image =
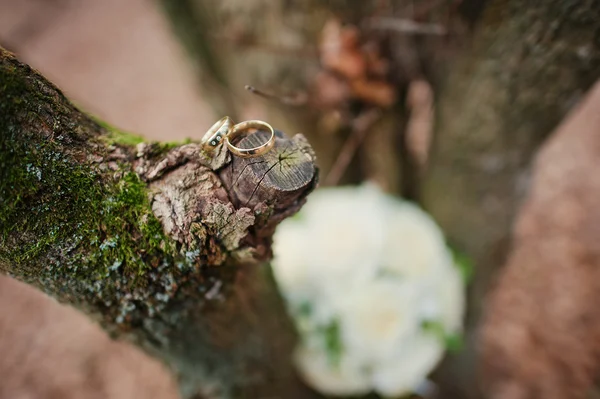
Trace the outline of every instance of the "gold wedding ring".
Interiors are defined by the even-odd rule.
[[[216,147],[220,144],[224,137],[227,137],[230,133],[232,129],[233,124],[233,120],[229,117],[225,116],[215,123],[212,126],[205,134],[202,139],[201,142],[205,151],[211,152]]]
[[[261,156],[270,150],[275,145],[275,133],[273,127],[268,123],[258,120],[250,120],[235,124],[226,137],[225,135],[225,143],[232,154],[242,158],[249,158]],[[250,148],[241,148],[235,146],[230,142],[239,137],[253,128],[258,129],[267,130],[271,133],[269,139],[264,143],[256,147]]]
[[[270,150],[275,145],[275,135],[274,130],[270,124],[259,120],[252,120],[239,123],[234,125],[233,121],[230,117],[225,116],[211,126],[211,127],[205,134],[201,140],[204,151],[211,153],[224,140],[227,147],[232,154],[242,158],[249,158],[261,156]],[[270,137],[266,142],[256,147],[250,148],[242,148],[234,146],[231,142],[249,131],[251,129],[260,129],[270,131]]]

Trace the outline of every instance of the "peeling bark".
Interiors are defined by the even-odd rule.
[[[214,157],[206,157],[198,143],[180,145],[153,143],[125,144],[120,135],[102,128],[70,104],[55,86],[0,48],[0,270],[85,311],[115,336],[129,339],[167,363],[178,378],[183,397],[256,397],[271,396],[294,397],[302,392],[288,359],[293,343],[293,333],[268,271],[256,264],[268,259],[271,236],[277,223],[299,209],[316,183],[317,173],[311,148],[300,135],[290,139],[279,133],[275,148],[265,156],[253,160],[266,166],[251,168],[255,180],[240,179],[228,169],[237,170],[243,163],[221,148]],[[238,198],[254,198],[242,204]]]

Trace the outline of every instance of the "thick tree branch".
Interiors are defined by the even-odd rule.
[[[253,164],[233,158],[222,147],[214,158],[205,155],[197,143],[177,145],[155,143],[131,145],[132,138],[102,128],[72,106],[58,90],[37,73],[0,48],[0,271],[37,286],[63,301],[83,309],[115,335],[128,338],[168,363],[179,378],[184,396],[202,393],[224,397],[293,396],[299,391],[288,360],[293,337],[270,277],[254,264],[269,258],[270,238],[277,223],[299,209],[314,186],[317,175],[311,148],[300,135],[288,140],[279,132],[274,150]]]

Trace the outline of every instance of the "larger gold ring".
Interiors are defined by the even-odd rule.
[[[225,142],[231,153],[242,158],[249,158],[261,156],[270,150],[275,145],[275,133],[273,127],[267,123],[259,120],[249,120],[236,124],[225,138]],[[251,128],[260,129],[267,129],[271,134],[268,140],[264,143],[256,147],[250,148],[240,148],[235,146],[230,142],[242,135]]]
[[[229,116],[225,116],[211,126],[211,127],[205,134],[201,140],[201,142],[205,151],[211,151],[220,144],[223,139],[229,135],[232,129],[233,121]]]

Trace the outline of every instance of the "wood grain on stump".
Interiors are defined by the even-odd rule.
[[[232,201],[236,207],[247,207],[259,213],[255,227],[262,237],[271,235],[276,225],[284,218],[298,211],[305,201],[306,193],[311,191],[315,187],[317,180],[317,171],[315,165],[316,157],[303,135],[298,134],[289,140],[281,131],[276,131],[275,144],[271,150],[262,156],[254,158],[241,158],[234,155],[230,164],[225,167],[221,173],[221,179],[230,195]],[[269,133],[265,131],[258,131],[232,144],[242,148],[250,148],[258,146],[265,142],[269,137]]]

